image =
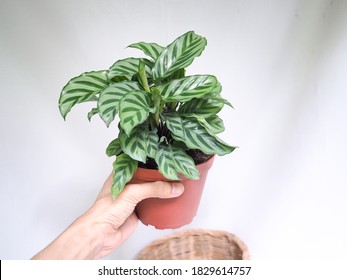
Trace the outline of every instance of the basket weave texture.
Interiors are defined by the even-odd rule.
[[[156,240],[141,250],[137,257],[138,260],[246,260],[250,258],[247,246],[236,236],[234,234],[223,231],[213,230],[188,230],[178,232]]]

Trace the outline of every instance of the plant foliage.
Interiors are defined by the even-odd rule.
[[[232,105],[220,96],[221,86],[216,77],[212,75],[199,75],[185,76],[185,70],[203,51],[207,43],[206,39],[190,31],[179,37],[166,47],[153,43],[138,42],[129,46],[140,50],[149,58],[128,58],[116,61],[108,70],[87,72],[70,80],[62,90],[59,101],[59,108],[64,120],[74,105],[87,101],[95,102],[96,106],[88,114],[89,121],[93,115],[98,114],[108,127],[118,114],[119,120],[119,136],[111,142],[106,150],[107,156],[117,156],[114,165],[114,174],[112,190],[113,197],[117,196],[132,177],[137,168],[139,162],[145,163],[149,159],[155,160],[159,170],[167,179],[180,180],[180,174],[188,178],[199,179],[199,174],[192,158],[187,154],[186,149],[192,149],[199,150],[206,154],[226,155],[236,148],[223,142],[216,135],[224,131],[223,120],[217,116],[224,105]]]

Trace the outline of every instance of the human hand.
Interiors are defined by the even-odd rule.
[[[134,210],[137,203],[146,198],[155,197],[164,199],[177,197],[183,193],[184,189],[183,185],[179,183],[155,182],[140,184],[128,184],[114,201],[111,195],[112,175],[110,175],[106,181],[95,202],[89,210],[80,217],[55,240],[43,250],[33,257],[33,259],[95,259],[103,257],[110,253],[125,241],[131,234],[135,230],[138,220]]]

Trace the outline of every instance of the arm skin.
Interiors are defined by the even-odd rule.
[[[184,190],[183,184],[177,183],[158,182],[139,184],[128,184],[117,198],[113,200],[110,192],[112,181],[112,175],[110,175],[100,192],[95,202],[87,212],[78,218],[62,233],[50,244],[32,258],[33,260],[54,259],[65,259],[69,260],[76,259],[97,259],[105,256],[110,253],[119,246],[132,234],[136,227],[138,219],[134,211],[136,204],[144,199],[152,197],[163,198],[163,199],[176,197],[182,194]]]

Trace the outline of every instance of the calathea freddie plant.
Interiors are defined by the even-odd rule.
[[[221,97],[221,86],[215,76],[209,75],[199,75],[185,76],[185,68],[191,64],[196,57],[200,56],[207,44],[207,40],[191,31],[181,36],[166,47],[153,43],[140,42],[128,46],[142,51],[150,58],[129,58],[118,60],[107,70],[86,72],[77,77],[71,79],[62,90],[59,101],[59,108],[64,119],[75,104],[88,101],[95,103],[95,107],[88,114],[88,120],[97,113],[108,127],[118,113],[120,121],[118,126],[119,130],[118,137],[111,142],[106,150],[107,156],[116,156],[112,189],[112,193],[115,198],[122,190],[127,182],[131,179],[139,164],[153,162],[166,178],[174,180],[180,180],[179,174],[194,180],[200,178],[193,158],[188,155],[189,151],[197,150],[207,155],[224,155],[233,151],[235,147],[230,146],[219,139],[216,135],[224,130],[223,121],[217,115],[225,104],[231,106],[229,102]]]

